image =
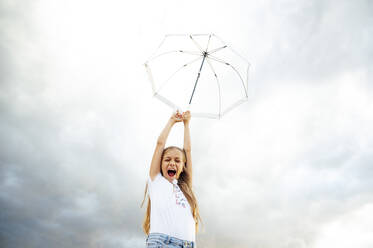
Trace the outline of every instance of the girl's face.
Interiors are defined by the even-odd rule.
[[[184,161],[183,155],[181,151],[177,149],[173,149],[171,148],[166,151],[161,162],[161,167],[163,175],[168,181],[172,182],[174,178],[175,179],[178,179],[182,171],[183,171]]]

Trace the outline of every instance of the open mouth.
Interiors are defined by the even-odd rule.
[[[170,177],[171,177],[175,176],[176,172],[176,170],[168,170],[167,172]]]

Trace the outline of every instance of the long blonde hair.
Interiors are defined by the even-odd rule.
[[[201,218],[199,214],[199,210],[196,198],[193,192],[192,187],[190,180],[191,176],[187,170],[183,169],[179,176],[178,181],[178,185],[183,193],[187,199],[190,206],[191,206],[191,211],[195,222],[196,234],[198,230],[200,220],[202,222]],[[149,195],[147,195],[148,189],[148,182],[145,188],[144,198],[142,202],[141,207],[142,207],[144,203],[146,198],[148,198],[147,204],[147,208],[144,220],[142,225],[144,233],[148,235],[150,230],[150,221],[151,203]],[[175,146],[169,146],[163,150],[161,158],[161,163],[162,163],[165,152],[170,149],[177,149],[182,152],[184,158],[184,162],[186,165],[186,159],[185,150]],[[162,168],[161,173],[163,176]]]

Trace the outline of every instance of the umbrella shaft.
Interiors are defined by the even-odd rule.
[[[196,88],[196,86],[198,82],[202,68],[206,57],[206,55],[204,55],[203,60],[200,67],[197,77],[194,87],[189,103],[190,105]]]

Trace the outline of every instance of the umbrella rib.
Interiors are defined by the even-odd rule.
[[[216,78],[216,82],[218,87],[219,97],[219,117],[221,114],[221,92],[220,83],[215,70],[212,65],[208,58],[207,57],[207,61],[210,67],[210,68],[214,74],[215,78]]]
[[[192,64],[202,58],[200,57],[197,58],[192,60],[188,62],[179,68],[174,72],[172,74],[167,80],[163,82],[157,91],[158,92],[174,77],[176,73],[180,71],[182,69],[191,64]]]
[[[149,79],[152,85],[153,94],[154,93],[156,92],[155,88],[155,84],[151,70],[147,62],[144,64],[144,65],[146,69]]]
[[[157,52],[163,44],[165,41],[167,37],[167,35],[166,35],[161,42],[155,51],[150,57],[148,60],[151,60],[153,57]]]
[[[192,35],[189,35],[190,38],[196,46],[200,51],[202,54],[204,52],[200,45],[193,39]]]
[[[229,46],[226,45],[212,50],[207,52],[210,54],[211,54],[223,49]]]
[[[250,64],[250,62],[244,57],[239,53],[236,51],[230,46],[228,48],[235,54],[242,59],[247,63]],[[222,43],[226,44],[228,44],[224,41],[218,36],[214,34],[212,34],[213,36],[222,42]]]
[[[190,54],[193,55],[201,55],[201,53],[197,51],[191,51],[179,50],[179,52],[184,53]]]
[[[208,51],[208,47],[211,39],[211,35],[210,33],[207,45],[205,51]]]
[[[197,56],[201,55],[201,53],[197,51],[193,51],[177,50],[174,50],[170,51],[164,52],[153,57],[148,60],[149,61],[153,60],[161,56],[166,55],[171,53],[175,53],[179,52],[180,53],[184,53],[194,55],[199,55]]]
[[[228,63],[223,60],[209,54],[208,53],[208,57],[216,61],[224,64],[229,65],[229,63]]]
[[[226,65],[231,67],[236,73],[239,77],[242,83],[245,93],[246,97],[248,96],[247,89],[246,90],[244,79],[243,81],[242,77],[235,67],[231,65],[232,64],[226,62],[223,60],[217,58],[213,56],[210,55],[208,56],[209,58]]]

